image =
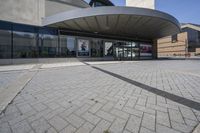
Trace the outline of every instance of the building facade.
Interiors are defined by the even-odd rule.
[[[22,0],[8,0],[6,1],[1,1],[0,8],[1,13],[0,16],[0,60],[4,59],[5,60],[28,59],[47,58],[58,58],[72,57],[85,59],[96,58],[114,60],[127,60],[150,59],[156,58],[156,47],[155,39],[172,34],[178,33],[180,30],[179,23],[172,15],[149,9],[129,7],[115,7],[112,2],[105,0],[92,0],[89,4],[82,0],[70,1],[72,0],[32,0],[28,1]],[[9,10],[4,7],[10,7],[10,10]]]
[[[137,7],[144,8],[155,9],[155,0],[126,0],[126,6]]]
[[[200,55],[200,50],[199,52],[200,46],[200,27],[199,25],[191,24],[182,24],[181,29],[182,32],[178,34],[176,34],[162,38],[158,39],[157,43],[158,45],[158,57],[164,57],[181,56],[183,57],[188,56],[196,56]]]
[[[181,56],[186,56],[187,52],[187,42],[188,36],[187,32],[182,32],[184,33],[176,34],[178,35],[168,36],[157,40],[158,48],[158,57],[164,57]]]

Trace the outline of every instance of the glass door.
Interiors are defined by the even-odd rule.
[[[117,60],[133,60],[138,59],[139,55],[139,50],[138,45],[134,42],[116,42],[114,45],[114,58]]]

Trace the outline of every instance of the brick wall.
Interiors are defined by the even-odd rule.
[[[187,39],[188,37],[187,32],[185,32],[183,33],[177,34],[177,39],[174,40],[172,36],[170,36],[158,39],[157,41],[158,47],[157,45],[158,50],[157,48],[158,53],[158,57],[175,56],[185,56],[186,54],[187,43]]]
[[[200,48],[196,48],[196,54],[200,54]]]

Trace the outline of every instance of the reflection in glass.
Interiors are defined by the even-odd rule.
[[[117,41],[116,43],[115,41],[114,48],[114,53],[115,53],[114,55],[115,59],[120,60],[129,60],[138,59],[139,57],[139,52],[138,43],[134,42],[129,42]]]
[[[11,58],[11,31],[4,30],[0,30],[0,57],[1,59],[6,58]]]
[[[33,58],[38,57],[38,53],[36,43],[36,34],[34,33],[22,32],[18,32],[14,31],[13,34],[13,57],[16,58]]]
[[[91,48],[91,56],[94,57],[103,57],[103,40],[94,39],[93,41],[92,39]]]
[[[104,49],[105,47],[104,51],[104,55],[107,56],[112,56],[113,54],[113,43],[111,42],[105,42],[105,46]]]
[[[57,53],[58,49],[58,37],[56,35],[52,35],[45,34],[41,35],[40,36],[40,40],[39,47],[40,51],[39,49],[41,57],[56,57],[58,52]]]
[[[60,50],[61,54],[60,52],[61,57],[67,57],[67,50],[68,52],[67,45],[67,36],[60,36]]]
[[[73,37],[67,37],[67,55],[71,57],[75,57],[76,55],[75,41],[75,38]]]

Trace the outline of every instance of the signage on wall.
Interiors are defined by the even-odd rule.
[[[78,56],[89,56],[89,40],[79,39],[78,40]]]
[[[140,44],[140,56],[152,56],[152,45],[148,44]]]

